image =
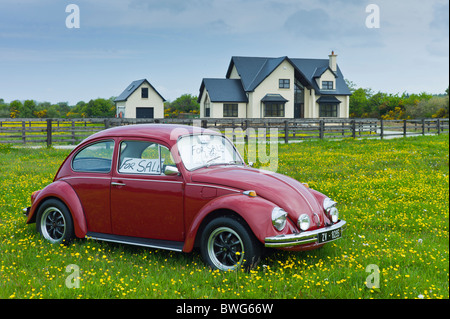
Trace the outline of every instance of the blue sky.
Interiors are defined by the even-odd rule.
[[[355,0],[171,0],[69,0],[0,0],[0,97],[6,101],[30,99],[53,102],[67,101],[71,104],[101,97],[106,98],[119,95],[133,80],[147,78],[166,100],[170,101],[185,93],[197,95],[203,77],[224,77],[232,56],[257,56],[303,58],[327,58],[333,49],[337,55],[338,63],[345,76],[359,87],[390,93],[418,93],[424,91],[431,93],[443,93],[449,84],[449,0],[433,0],[429,1],[407,0],[394,1],[380,0],[359,1]],[[74,3],[80,8],[80,28],[66,28],[66,7]],[[380,28],[366,28],[366,7],[374,3],[380,8]]]

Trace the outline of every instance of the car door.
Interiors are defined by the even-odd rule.
[[[71,185],[75,191],[82,204],[89,231],[101,233],[111,233],[110,208],[110,199],[111,175],[115,141],[111,140],[102,140],[93,142],[79,151],[73,156],[71,164],[71,169],[75,173],[61,179]]]
[[[125,139],[120,142],[119,154],[116,168],[111,179],[111,220],[113,233],[118,235],[176,241],[184,241],[183,194],[184,184],[182,176],[176,174],[168,176],[164,175],[164,167],[169,166],[176,166],[167,147],[155,141],[147,140]]]

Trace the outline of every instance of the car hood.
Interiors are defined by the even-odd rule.
[[[313,224],[317,226],[317,219],[319,219],[320,225],[324,225],[324,212],[322,206],[310,190],[301,183],[294,179],[284,175],[267,171],[247,167],[237,166],[210,166],[212,167],[202,169],[192,172],[191,178],[193,182],[212,184],[236,188],[242,190],[255,190],[258,196],[262,197],[272,202],[286,211],[291,219],[296,223],[300,215],[304,213],[309,215]]]

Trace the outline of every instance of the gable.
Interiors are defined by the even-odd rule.
[[[127,101],[128,98],[139,88],[144,84],[147,84],[163,101],[164,102],[166,101],[152,85],[145,79],[140,79],[142,80],[137,80],[132,82],[114,101],[114,102]]]
[[[252,92],[271,74],[284,62],[286,61],[293,66],[295,75],[304,86],[312,87],[310,81],[306,78],[301,70],[286,56],[277,58],[259,57],[244,57],[238,56],[236,57],[232,57],[226,76],[227,78],[239,76],[242,82],[243,89],[247,92]]]
[[[345,81],[345,80],[343,75],[338,65],[335,73],[329,69],[329,59],[303,59],[295,58],[291,59],[292,63],[300,70],[310,82],[317,94],[323,94],[346,95],[351,95],[351,93]],[[327,70],[334,75],[336,85],[334,90],[321,92],[321,90],[316,81],[318,74],[321,76],[327,74]]]

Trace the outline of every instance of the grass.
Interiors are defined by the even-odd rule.
[[[449,144],[448,135],[386,140],[369,140],[313,141],[279,146],[278,172],[295,178],[328,195],[339,203],[341,216],[348,224],[345,237],[316,251],[294,253],[275,251],[263,260],[257,268],[248,272],[226,272],[212,271],[206,267],[197,251],[187,254],[100,242],[85,239],[77,240],[70,246],[50,245],[36,233],[35,225],[26,225],[21,210],[28,205],[31,192],[50,183],[60,164],[68,154],[69,150],[16,148],[0,144],[0,298],[198,298],[202,299],[229,298],[299,298],[378,298],[387,299],[422,298],[426,299],[449,298]],[[380,287],[369,289],[366,284],[374,273],[365,271],[369,265],[375,265],[379,270]],[[69,288],[74,276],[79,276],[79,288]],[[79,272],[73,271],[72,265],[76,265]]]

